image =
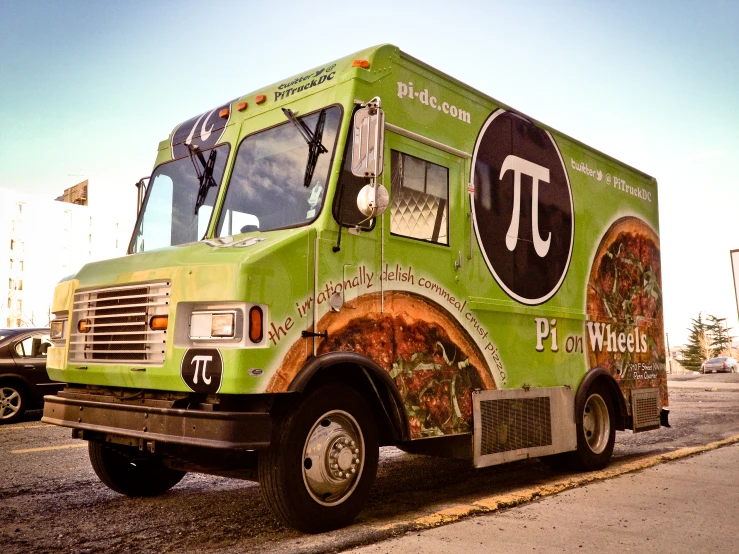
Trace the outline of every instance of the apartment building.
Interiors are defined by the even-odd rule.
[[[97,208],[87,205],[88,182],[83,182],[68,190],[58,200],[9,190],[0,189],[0,327],[47,326],[50,318],[51,302],[55,285],[64,277],[77,272],[85,263],[125,255],[132,226],[131,214],[112,213],[109,209]],[[83,203],[77,191],[83,191],[85,196]]]

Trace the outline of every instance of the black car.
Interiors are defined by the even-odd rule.
[[[27,409],[43,406],[43,395],[54,394],[63,388],[63,384],[49,379],[46,369],[46,351],[52,345],[48,328],[25,328],[23,329],[0,329],[0,424],[16,422]]]

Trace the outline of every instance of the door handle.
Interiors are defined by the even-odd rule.
[[[25,364],[23,367],[27,369],[35,369],[35,366],[29,364]]]
[[[454,264],[455,271],[458,271],[462,266],[462,252],[458,250],[458,257]]]

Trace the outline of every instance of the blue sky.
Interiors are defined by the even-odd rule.
[[[56,197],[69,185],[89,177],[91,200],[132,212],[135,204],[134,182],[150,173],[157,146],[178,122],[262,86],[371,45],[388,42],[535,118],[656,177],[659,182],[666,325],[672,345],[683,342],[690,319],[702,311],[729,318],[730,326],[739,327],[728,250],[739,247],[739,179],[735,170],[739,141],[739,2],[715,0],[572,1],[458,2],[375,1],[364,3],[332,2],[138,1],[0,0],[0,188],[20,189]]]

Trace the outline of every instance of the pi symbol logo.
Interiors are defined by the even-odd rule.
[[[194,117],[180,124],[173,134],[171,144],[172,158],[177,159],[188,155],[188,146],[196,147],[201,151],[206,150],[218,144],[230,119],[230,108],[233,101],[231,101]],[[229,109],[229,114],[226,119],[219,116],[222,109]]]
[[[558,291],[564,280],[571,260],[575,227],[573,199],[567,172],[558,148],[551,134],[518,115],[499,109],[490,115],[481,129],[474,151],[471,200],[475,233],[487,266],[500,287],[513,299],[526,305],[537,305],[546,302]]]
[[[217,393],[221,386],[223,374],[223,360],[219,351],[215,349],[189,349],[185,354],[182,360],[181,367],[181,377],[186,384],[193,392],[210,393]]]

